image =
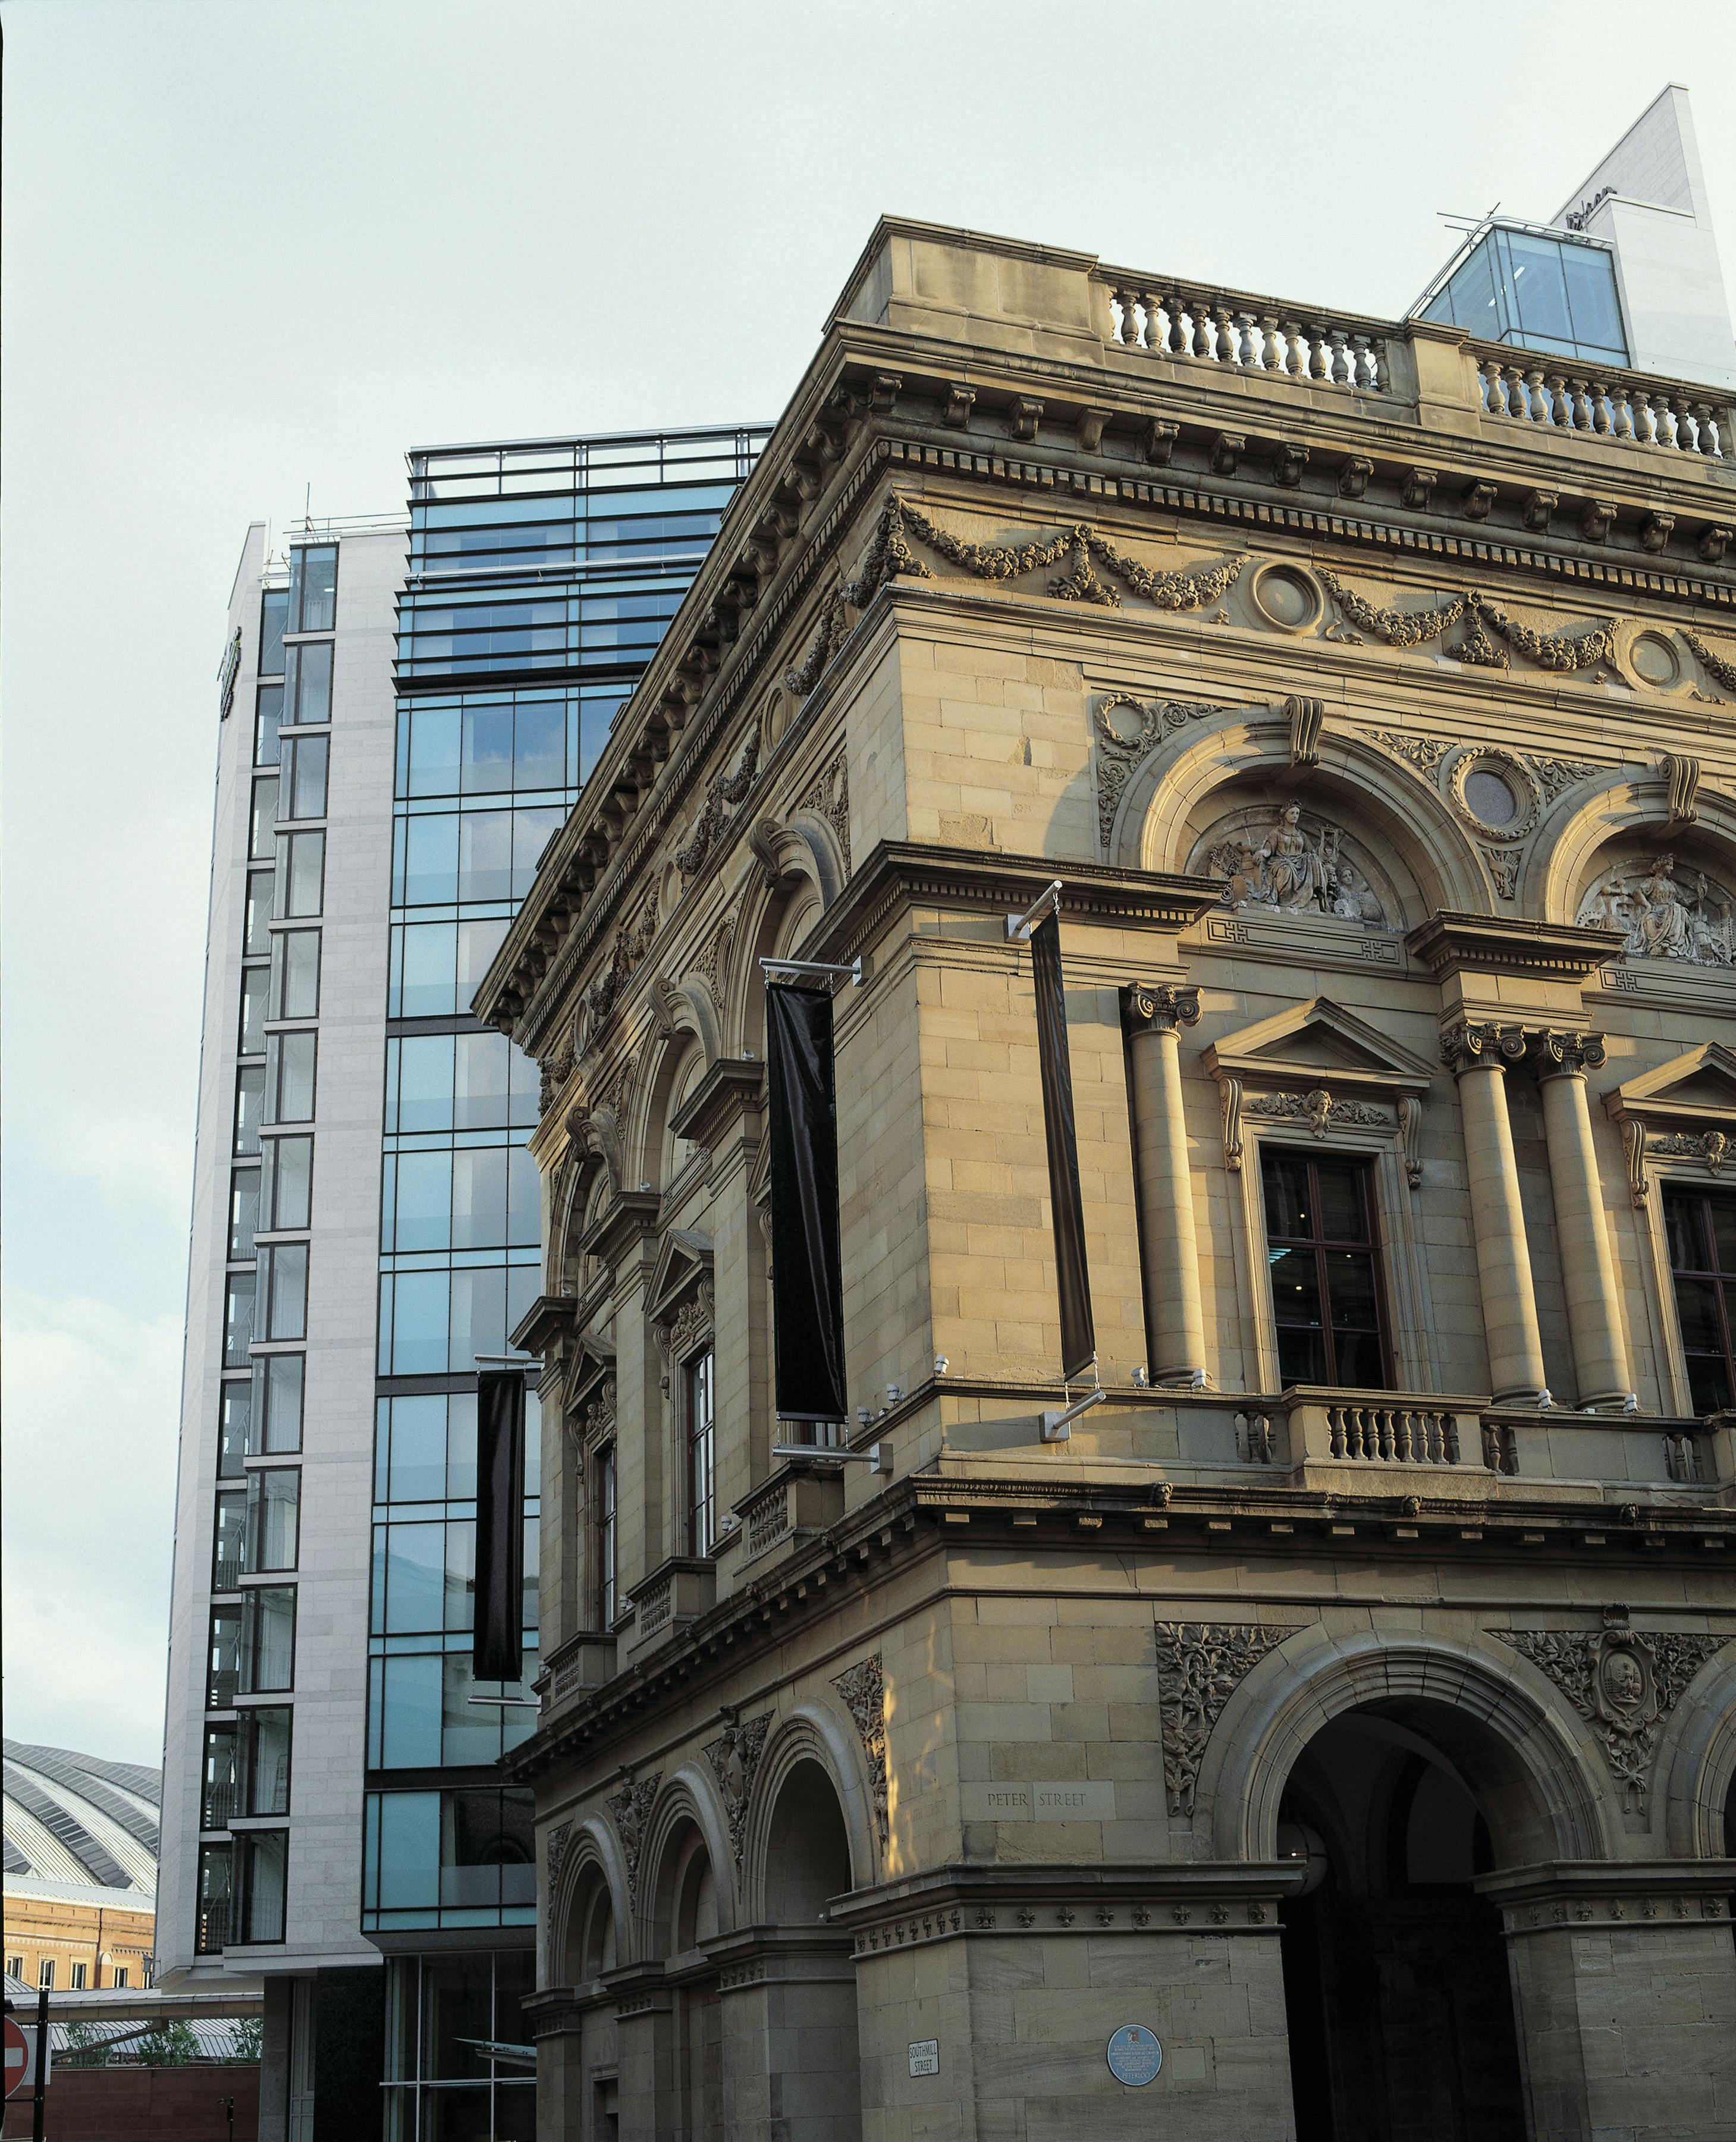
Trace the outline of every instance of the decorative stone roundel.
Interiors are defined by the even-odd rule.
[[[1255,576],[1250,589],[1253,603],[1266,622],[1281,630],[1300,633],[1314,624],[1323,613],[1324,598],[1311,576],[1300,568],[1283,562],[1265,565]]]
[[[1680,659],[1668,638],[1655,631],[1643,631],[1634,639],[1629,653],[1629,662],[1636,676],[1644,683],[1658,689],[1668,689],[1680,681],[1682,672]]]
[[[1541,786],[1529,769],[1511,754],[1497,749],[1474,748],[1463,752],[1454,763],[1448,780],[1448,792],[1459,814],[1482,837],[1505,842],[1523,839],[1536,827],[1544,801]]]

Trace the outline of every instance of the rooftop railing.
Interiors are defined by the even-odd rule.
[[[1237,376],[1342,389],[1354,395],[1406,397],[1399,348],[1413,340],[1413,321],[1387,322],[1176,279],[1101,268],[1092,270],[1101,331],[1109,347]],[[1503,345],[1465,343],[1467,397],[1487,416],[1546,429],[1716,460],[1736,459],[1736,421],[1727,397],[1714,387],[1640,375],[1625,369],[1591,368],[1542,353]]]

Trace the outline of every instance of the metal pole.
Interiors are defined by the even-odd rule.
[[[39,1987],[37,2030],[36,2062],[32,2104],[32,2142],[44,2142],[45,2135],[47,2077],[49,2057],[49,1993],[47,1985]]]

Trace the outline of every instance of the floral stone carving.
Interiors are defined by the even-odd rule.
[[[724,1802],[732,1852],[738,1871],[743,1858],[747,1814],[755,1779],[772,1715],[770,1711],[746,1723],[729,1719],[721,1736],[705,1745],[704,1752],[717,1777]]]
[[[1225,881],[1224,905],[1234,910],[1255,906],[1285,913],[1310,913],[1335,916],[1387,931],[1393,928],[1378,896],[1357,869],[1341,853],[1342,830],[1320,821],[1310,831],[1297,803],[1284,806],[1275,825],[1256,845],[1240,835],[1217,842],[1205,856],[1205,872]]]
[[[1604,1629],[1596,1635],[1562,1631],[1492,1631],[1544,1671],[1595,1730],[1611,1774],[1622,1789],[1624,1806],[1644,1812],[1660,1725],[1704,1661],[1733,1640],[1728,1636],[1630,1631],[1625,1608],[1605,1609]]]
[[[1736,917],[1729,896],[1699,872],[1690,893],[1676,880],[1674,856],[1665,853],[1647,866],[1621,869],[1600,879],[1582,903],[1576,919],[1580,925],[1622,930],[1624,955],[1722,966],[1736,965]]]
[[[884,1680],[880,1655],[876,1652],[831,1680],[850,1711],[862,1740],[867,1760],[875,1820],[882,1848],[889,1842],[889,1809]]]
[[[630,1897],[636,1901],[638,1880],[647,1820],[661,1783],[661,1772],[637,1781],[629,1780],[608,1799],[622,1843]]]
[[[552,1826],[548,1834],[546,1848],[547,1878],[549,1892],[552,1894],[557,1887],[566,1851],[571,1825],[569,1821]]]
[[[1171,1814],[1191,1817],[1201,1765],[1215,1724],[1235,1687],[1258,1661],[1294,1632],[1290,1627],[1265,1628],[1256,1625],[1159,1622],[1156,1629],[1164,1772]]]

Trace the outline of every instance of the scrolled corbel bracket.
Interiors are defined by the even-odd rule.
[[[1243,1162],[1243,1146],[1241,1133],[1242,1082],[1234,1076],[1226,1076],[1220,1080],[1226,1167],[1230,1172],[1240,1172]]]
[[[1701,762],[1692,756],[1666,752],[1660,754],[1657,763],[1658,772],[1666,785],[1668,794],[1669,823],[1671,827],[1692,824],[1697,818],[1696,798],[1701,775]]]
[[[1408,1182],[1412,1188],[1420,1187],[1423,1179],[1423,1166],[1420,1153],[1420,1143],[1423,1105],[1420,1098],[1412,1094],[1399,1097],[1397,1105],[1397,1113],[1403,1159]]]
[[[1320,762],[1320,744],[1324,728],[1324,703],[1320,698],[1290,695],[1282,702],[1282,710],[1290,728],[1290,765],[1292,771],[1303,772],[1318,767]]]

